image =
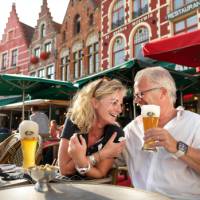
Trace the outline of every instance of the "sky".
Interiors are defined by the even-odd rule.
[[[6,26],[6,24],[10,15],[10,12],[12,8],[12,3],[16,3],[16,10],[20,21],[24,23],[33,27],[37,26],[37,20],[39,17],[39,13],[41,8],[42,2],[42,0],[0,0],[1,5],[0,8],[0,40],[2,37],[2,35]],[[69,0],[47,0],[50,11],[54,21],[60,23],[62,23],[64,16],[66,12]]]

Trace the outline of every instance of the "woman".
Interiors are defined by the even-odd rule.
[[[115,157],[120,154],[125,144],[125,141],[119,141],[123,139],[123,130],[117,125],[116,120],[117,116],[121,113],[122,109],[123,98],[126,93],[126,89],[121,82],[115,79],[109,80],[103,78],[90,83],[77,93],[74,99],[72,107],[70,108],[65,122],[64,129],[61,135],[61,139],[58,156],[58,161],[61,175],[73,175],[79,173],[79,175],[85,175],[94,178],[101,178],[106,176],[108,172],[112,167],[114,158]],[[112,152],[111,147],[114,147]]]

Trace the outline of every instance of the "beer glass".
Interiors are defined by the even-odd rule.
[[[21,145],[23,156],[23,168],[27,169],[27,168],[35,166],[35,158],[37,146],[38,140],[38,136],[39,128],[37,123],[29,120],[25,120],[21,122],[19,126],[19,131],[21,139]]]
[[[158,123],[160,115],[160,106],[154,105],[143,105],[141,108],[141,113],[143,121],[144,133],[144,135],[146,131],[151,128],[156,128],[158,125]],[[157,151],[156,148],[153,148],[149,146],[156,142],[155,141],[150,139],[146,141],[145,140],[142,150],[149,151]]]

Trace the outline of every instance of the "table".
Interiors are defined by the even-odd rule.
[[[157,193],[147,192],[142,190],[138,190],[133,188],[114,186],[115,185],[97,184],[76,184],[72,183],[64,184],[57,184],[55,183],[50,185],[48,192],[42,193],[36,192],[33,185],[22,186],[4,189],[5,190],[0,190],[0,196],[2,200],[17,200],[15,199],[24,200],[56,200],[95,200],[124,200],[122,199],[129,200],[168,200],[170,199]]]

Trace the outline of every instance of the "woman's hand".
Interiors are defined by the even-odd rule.
[[[115,131],[104,147],[100,152],[101,158],[102,159],[113,158],[118,157],[121,153],[125,145],[125,138],[118,143],[114,143],[115,137],[116,139],[117,134]]]
[[[70,138],[69,143],[68,152],[71,157],[74,161],[78,161],[83,159],[86,155],[86,151],[87,147],[85,139],[84,139],[81,134],[80,137],[80,142],[77,135],[77,133],[74,133],[72,137]]]

